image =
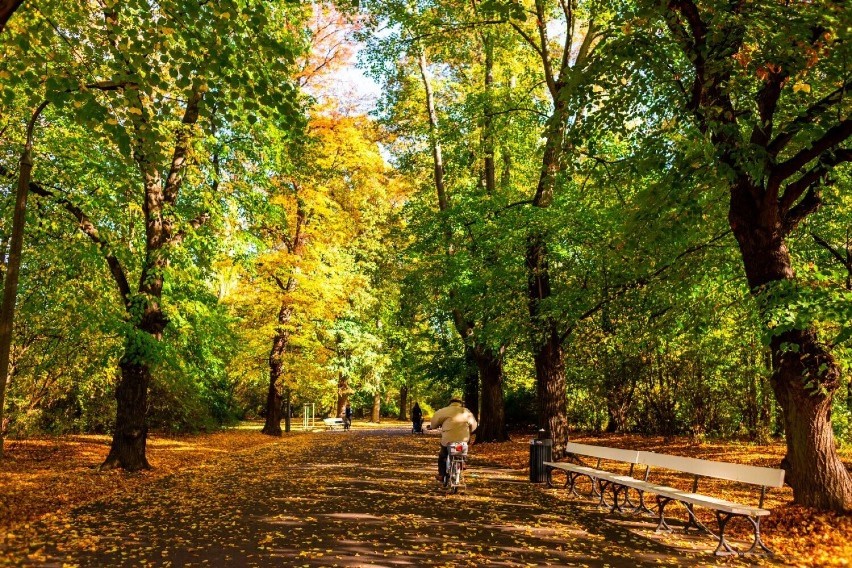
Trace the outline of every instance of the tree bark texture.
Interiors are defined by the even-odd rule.
[[[22,4],[24,0],[0,0],[0,34],[4,30],[8,21],[15,12]]]
[[[553,459],[560,459],[564,454],[565,445],[568,441],[567,411],[566,407],[567,393],[564,371],[562,340],[555,322],[540,313],[540,302],[551,296],[546,244],[542,235],[533,235],[528,238],[526,261],[528,280],[528,307],[535,331],[533,337],[539,427],[545,429],[553,442]]]
[[[28,190],[33,164],[31,152],[31,145],[28,141],[19,163],[19,176],[10,242],[9,255],[3,287],[2,307],[0,305],[0,459],[4,455],[4,415],[6,387],[10,376],[9,368],[12,338],[14,327],[14,316],[25,224]]]
[[[475,418],[479,419],[479,409],[480,405],[479,390],[479,372],[473,347],[465,344],[465,365],[464,388],[463,398],[465,407],[471,411]]]
[[[509,440],[505,417],[505,408],[503,390],[504,373],[502,356],[487,348],[475,349],[476,362],[481,382],[481,409],[478,428],[476,432],[476,443],[503,442]]]
[[[292,316],[292,311],[285,299],[281,306],[278,317],[278,327],[269,356],[269,365],[270,371],[267,398],[265,423],[261,433],[273,436],[281,436],[282,398],[279,388],[279,383],[283,369],[283,357],[286,351],[289,340],[289,332],[286,327]]]
[[[280,390],[280,380],[283,374],[283,359],[289,343],[290,333],[289,325],[293,315],[293,308],[290,295],[297,288],[297,282],[294,276],[290,275],[285,281],[273,274],[274,280],[282,294],[282,298],[277,320],[276,332],[270,352],[269,359],[270,371],[265,423],[262,433],[274,436],[281,436],[282,400]],[[302,200],[298,195],[299,186],[294,183],[294,190],[296,194],[296,205],[295,226],[293,236],[285,239],[283,244],[293,255],[300,257],[304,252],[306,244],[306,236],[304,230],[308,223],[308,218]],[[289,410],[288,408],[287,423],[287,431],[289,431]],[[289,389],[287,392],[289,405]]]
[[[408,398],[409,390],[407,385],[401,385],[399,392],[399,410],[398,419],[401,421],[407,421],[407,412]]]
[[[336,412],[335,416],[340,417],[342,414],[346,405],[349,401],[350,388],[348,382],[348,375],[341,371],[338,376],[337,395]]]
[[[793,489],[795,502],[803,505],[840,511],[852,510],[852,478],[837,454],[831,422],[832,400],[841,383],[841,371],[835,359],[818,338],[814,328],[789,331],[775,336],[771,341],[773,372],[771,383],[782,412],[788,453],[781,464],[787,472],[786,480]],[[732,189],[729,220],[740,249],[749,286],[759,297],[766,285],[794,279],[794,274],[779,218],[772,215],[776,207],[767,208],[753,199],[754,189],[742,183]]]
[[[371,417],[371,422],[376,423],[380,423],[381,397],[381,393],[377,391],[373,396],[373,401]]]
[[[100,469],[111,469],[120,467],[129,471],[136,471],[150,468],[146,455],[147,426],[146,417],[147,401],[151,375],[148,364],[126,360],[127,353],[133,353],[133,347],[128,347],[124,358],[119,365],[121,376],[116,392],[117,414],[110,452]]]

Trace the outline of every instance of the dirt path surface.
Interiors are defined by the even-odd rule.
[[[475,446],[467,473],[467,491],[462,495],[446,496],[433,479],[437,439],[429,436],[416,437],[401,428],[384,430],[298,434],[283,438],[280,443],[238,451],[146,485],[133,497],[96,502],[31,526],[26,539],[7,539],[5,557],[25,566],[314,566],[363,567],[448,566],[570,566],[713,565],[712,539],[687,540],[671,535],[656,537],[651,522],[620,521],[598,511],[587,501],[569,499],[563,493],[528,484],[524,473],[477,460]]]

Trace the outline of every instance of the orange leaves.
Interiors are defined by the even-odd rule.
[[[294,434],[275,440],[252,431],[234,430],[220,434],[151,439],[151,460],[158,469],[143,474],[99,473],[86,467],[101,460],[107,449],[106,438],[87,436],[19,443],[10,447],[11,460],[0,467],[0,483],[33,473],[25,492],[17,485],[0,485],[0,497],[7,499],[13,492],[37,495],[52,506],[51,494],[66,494],[67,506],[104,499],[76,511],[45,515],[33,526],[16,519],[14,528],[0,533],[0,561],[80,565],[199,565],[220,563],[296,566],[500,566],[629,565],[644,557],[669,566],[713,564],[711,537],[654,536],[653,523],[599,513],[593,501],[572,498],[565,491],[545,489],[526,483],[527,436],[517,435],[514,443],[473,445],[465,495],[446,496],[431,478],[435,468],[436,438],[410,436],[408,423],[385,430]],[[808,509],[785,505],[791,494],[788,490],[769,493],[767,505],[774,513],[761,524],[767,542],[787,564],[806,566],[843,565],[850,557],[851,516],[812,514]],[[669,453],[763,465],[777,462],[784,447],[731,443],[694,445],[686,438],[668,439],[619,435],[594,437],[575,436],[572,440],[641,449],[664,448]],[[701,492],[734,496],[728,486],[702,483]],[[98,481],[98,492],[80,492],[88,475]],[[740,527],[738,537],[746,537],[747,527]]]

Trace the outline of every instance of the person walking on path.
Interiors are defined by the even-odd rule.
[[[422,433],[423,414],[419,405],[416,401],[412,407],[411,414],[413,426],[413,433]]]
[[[447,407],[442,408],[433,414],[430,424],[430,429],[442,428],[441,447],[438,459],[438,473],[435,478],[442,482],[446,472],[446,460],[448,456],[448,445],[457,442],[469,442],[471,433],[475,431],[478,425],[473,413],[465,407],[460,399],[454,398]]]
[[[344,430],[349,430],[351,426],[352,420],[352,410],[351,406],[349,402],[347,402],[343,412]]]

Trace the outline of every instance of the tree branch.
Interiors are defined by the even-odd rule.
[[[846,92],[852,89],[852,80],[845,82],[842,86],[827,95],[812,105],[802,114],[798,116],[785,127],[767,147],[769,154],[773,157],[777,156],[780,151],[784,149],[798,132],[807,125],[812,123],[827,110],[841,102]]]
[[[38,182],[30,182],[28,188],[30,192],[36,195],[49,198],[62,207],[77,219],[78,227],[91,241],[97,245],[103,254],[124,303],[127,307],[130,294],[130,289],[126,274],[120,262],[112,252],[109,242],[102,237],[98,229],[88,216],[77,206],[71,202],[68,198],[53,191]],[[8,171],[4,166],[0,165],[0,177],[14,177],[13,173]]]
[[[846,118],[828,130],[808,148],[803,149],[787,160],[778,164],[771,169],[769,186],[778,186],[802,168],[825,152],[842,143],[852,136],[852,119]]]
[[[848,270],[852,269],[852,264],[836,249],[830,245],[830,244],[815,233],[811,232],[811,236],[817,244],[825,249]]]
[[[614,301],[623,296],[629,291],[643,287],[675,265],[681,259],[694,253],[709,247],[730,234],[732,230],[728,229],[718,234],[706,242],[695,245],[684,250],[668,263],[650,273],[623,284],[614,288],[614,292],[608,295],[580,315],[560,336],[560,341],[564,342],[580,322],[584,321]]]
[[[182,175],[191,144],[191,127],[197,123],[199,116],[199,106],[204,94],[196,87],[192,92],[188,101],[182,121],[182,125],[178,133],[169,172],[164,189],[164,199],[166,203],[173,205],[177,199],[178,194],[182,181]]]
[[[783,85],[789,75],[785,66],[777,72],[771,72],[765,80],[764,85],[759,92],[757,96],[757,102],[760,120],[753,128],[750,140],[752,144],[766,147],[767,143],[772,135],[774,116]]]

